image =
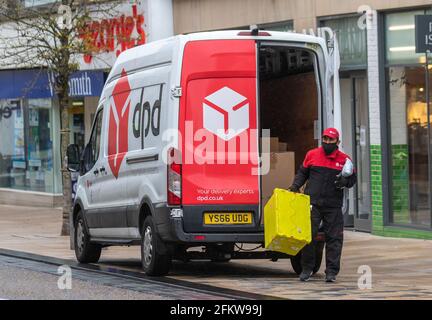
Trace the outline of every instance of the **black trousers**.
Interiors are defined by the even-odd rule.
[[[342,208],[331,208],[312,206],[311,217],[312,237],[313,241],[302,250],[302,266],[303,270],[312,271],[315,265],[315,252],[316,238],[321,221],[323,222],[323,230],[325,234],[326,248],[326,274],[336,275],[339,273],[343,242],[344,219],[343,219]]]

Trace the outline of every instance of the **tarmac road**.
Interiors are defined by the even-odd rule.
[[[26,270],[8,267],[0,263],[0,300],[55,300],[59,299],[76,300],[84,299],[85,300],[100,300],[104,299],[111,300],[123,299],[134,300],[142,300],[165,299],[163,297],[152,294],[139,293],[139,292],[114,288],[107,286],[80,280],[73,280],[71,290],[60,290],[57,285],[57,281],[59,280],[59,276]]]
[[[65,279],[64,272],[59,272],[59,266],[51,264],[8,256],[0,255],[0,300],[56,300],[60,299],[71,300],[171,300],[194,299],[205,300],[226,299],[220,295],[196,291],[181,287],[142,279],[136,279],[118,276],[104,272],[93,271],[82,269],[70,269],[71,279],[69,287],[65,287],[68,283]]]

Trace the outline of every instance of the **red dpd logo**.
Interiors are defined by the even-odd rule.
[[[113,99],[114,105],[110,105],[109,131],[108,136],[108,162],[114,176],[117,178],[119,173],[120,167],[128,149],[128,123],[130,104],[131,102],[129,98],[130,94],[130,87],[126,71],[123,68],[122,72],[122,76],[117,82],[113,90]]]

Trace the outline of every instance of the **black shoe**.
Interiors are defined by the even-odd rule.
[[[326,275],[326,277],[325,281],[329,283],[333,283],[336,282],[336,276],[331,274],[327,274],[329,275]]]
[[[305,282],[309,281],[311,276],[312,276],[312,271],[302,271],[302,272],[299,277],[299,280]]]

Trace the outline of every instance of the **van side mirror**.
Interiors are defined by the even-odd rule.
[[[71,172],[76,172],[80,171],[80,156],[79,149],[78,145],[74,144],[70,144],[67,148],[67,153],[66,151],[67,159],[67,169]]]

